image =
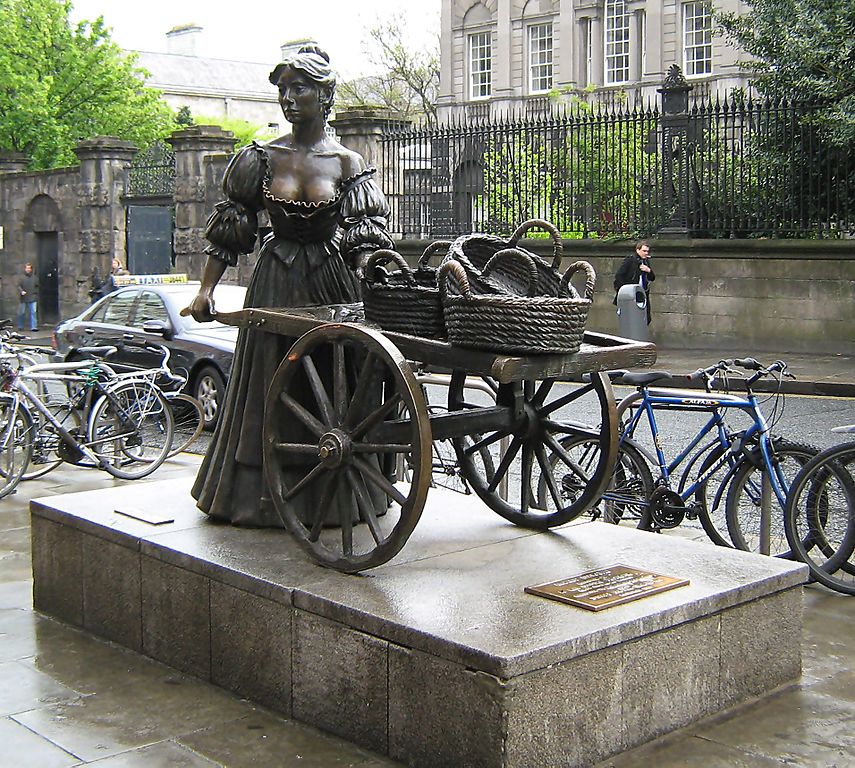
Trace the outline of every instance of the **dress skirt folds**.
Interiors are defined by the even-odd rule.
[[[388,208],[370,169],[342,182],[338,195],[330,200],[315,205],[277,199],[268,192],[269,169],[276,161],[277,146],[251,144],[235,156],[226,172],[223,185],[229,200],[219,204],[209,220],[206,235],[211,244],[206,250],[212,256],[234,265],[239,253],[251,251],[256,232],[256,212],[267,209],[272,229],[263,244],[247,293],[245,306],[277,308],[354,302],[359,300],[359,284],[341,254],[366,244],[371,247],[392,245],[385,231]],[[191,492],[201,510],[211,517],[241,525],[283,527],[283,522],[266,494],[262,463],[262,440],[265,398],[272,376],[295,340],[253,328],[240,330],[225,400],[210,448],[203,461]],[[300,507],[315,509],[319,499],[299,495]],[[304,428],[296,420],[286,428],[297,438]],[[307,469],[295,465],[294,478],[302,477]]]

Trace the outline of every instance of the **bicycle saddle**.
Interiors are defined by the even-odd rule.
[[[645,386],[665,379],[669,379],[673,378],[671,372],[661,371],[648,371],[646,372],[625,372],[621,378],[621,383],[636,386]]]

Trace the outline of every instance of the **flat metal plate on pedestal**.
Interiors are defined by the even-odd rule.
[[[690,584],[689,580],[672,577],[620,564],[583,572],[572,577],[536,586],[525,587],[525,592],[531,594],[566,603],[592,611],[599,611]]]
[[[134,507],[127,507],[122,509],[116,508],[114,512],[139,521],[153,525],[161,525],[174,522],[175,520],[174,516],[166,513]]]

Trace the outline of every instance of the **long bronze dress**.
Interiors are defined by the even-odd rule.
[[[265,238],[247,292],[245,307],[290,307],[359,301],[359,287],[355,275],[346,265],[343,256],[360,247],[392,246],[385,229],[389,208],[382,193],[373,180],[374,170],[368,169],[342,182],[336,196],[326,202],[308,203],[278,199],[269,192],[270,176],[287,151],[272,144],[247,146],[235,156],[226,171],[223,184],[228,200],[218,204],[208,223],[206,236],[211,244],[205,252],[234,266],[239,253],[251,252],[257,233],[257,212],[266,208],[273,231]],[[262,436],[265,394],[276,369],[294,340],[255,329],[240,329],[223,409],[211,444],[191,491],[200,509],[213,518],[247,526],[284,526],[266,494],[262,466]],[[301,499],[301,503],[311,505],[314,499]]]

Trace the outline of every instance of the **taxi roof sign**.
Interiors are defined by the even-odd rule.
[[[113,275],[113,283],[118,287],[133,285],[154,285],[173,284],[188,283],[188,277],[186,273],[178,273],[174,274],[126,275]]]

